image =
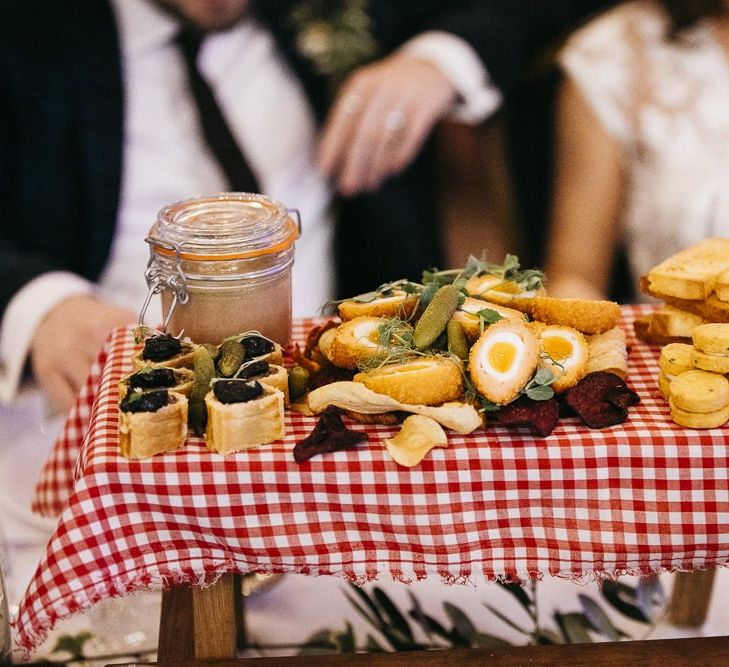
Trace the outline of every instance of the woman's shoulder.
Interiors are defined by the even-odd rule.
[[[636,111],[635,106],[644,97],[636,96],[636,91],[650,76],[652,58],[647,58],[648,54],[656,51],[664,40],[669,23],[657,0],[633,0],[621,4],[594,18],[576,31],[568,40],[559,55],[559,64],[593,110],[607,133],[622,143],[631,142]]]
[[[655,0],[633,0],[621,3],[593,18],[572,34],[564,46],[563,53],[568,53],[575,50],[593,52],[604,51],[603,57],[616,57],[624,56],[632,50],[663,42],[669,29],[669,20],[660,3]]]

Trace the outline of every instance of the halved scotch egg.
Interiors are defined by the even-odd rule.
[[[551,371],[555,379],[551,386],[556,393],[560,393],[576,384],[586,375],[589,352],[589,346],[584,336],[576,330],[569,327],[553,325],[546,325],[539,332],[539,336],[542,354],[541,365]]]
[[[398,317],[405,319],[410,317],[419,303],[419,295],[406,292],[400,289],[393,289],[391,295],[379,297],[367,302],[358,301],[354,299],[344,301],[338,305],[338,311],[343,322],[359,317]]]
[[[327,355],[333,364],[341,368],[356,369],[359,365],[367,362],[372,359],[381,359],[387,356],[388,350],[379,342],[379,327],[387,321],[383,318],[375,317],[357,317],[342,324],[337,328],[329,346]]]
[[[466,282],[465,288],[468,294],[474,297],[479,297],[498,304],[506,306],[525,312],[530,312],[532,298],[545,294],[544,288],[524,292],[519,284],[514,281],[506,280],[500,276],[491,274],[480,276],[474,276]]]
[[[355,382],[360,382],[373,391],[389,396],[402,403],[414,405],[437,405],[456,399],[463,394],[463,376],[460,361],[451,357],[435,356],[423,356],[397,363],[383,366],[359,373],[353,377]]]
[[[525,315],[520,311],[480,299],[470,297],[466,297],[464,301],[451,318],[461,323],[468,340],[472,343],[481,335],[481,328],[480,319],[477,313],[483,310],[492,310],[498,313],[503,319],[521,322],[525,321]]]
[[[505,319],[488,327],[471,349],[469,357],[469,368],[472,381],[479,393],[491,402],[504,406],[516,398],[534,374],[539,362],[540,350],[538,337],[523,323]]]

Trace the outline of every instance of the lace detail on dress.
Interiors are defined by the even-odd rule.
[[[677,40],[667,40],[668,20],[657,4],[649,0],[638,0],[617,7],[578,31],[566,45],[559,59],[564,69],[575,82],[605,129],[622,147],[627,188],[625,209],[622,215],[629,256],[635,276],[643,274],[667,256],[702,238],[715,235],[729,236],[729,64],[709,25],[700,24]]]

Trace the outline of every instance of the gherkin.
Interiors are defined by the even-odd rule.
[[[220,345],[220,357],[217,363],[218,370],[220,375],[227,378],[232,377],[238,370],[246,357],[244,346],[239,342],[235,340],[229,340]]]
[[[204,399],[210,387],[210,382],[215,376],[215,365],[209,350],[203,347],[199,347],[195,350],[193,359],[194,365],[194,377],[193,384],[188,401],[188,423],[192,431],[197,435],[202,435],[206,429],[207,415]]]
[[[456,320],[450,319],[447,325],[447,330],[448,350],[462,360],[468,360],[469,348],[464,329],[461,323]]]
[[[413,335],[413,343],[418,350],[422,351],[430,347],[445,330],[449,321],[459,305],[461,294],[455,286],[449,284],[440,287],[416,324]]]

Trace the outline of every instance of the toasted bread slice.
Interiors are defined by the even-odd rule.
[[[725,302],[729,302],[729,270],[727,270],[718,277],[716,283],[715,290],[716,296],[720,301]]]
[[[650,271],[646,277],[647,285],[651,294],[656,294],[662,297],[672,297],[688,300],[705,300],[714,290],[719,276],[729,270],[729,238],[711,238],[702,241],[668,258]]]
[[[685,337],[667,337],[654,334],[651,329],[651,315],[645,315],[637,318],[634,322],[633,326],[636,338],[649,345],[664,346],[673,343],[679,343],[690,344],[692,339]]]
[[[669,296],[661,294],[652,290],[647,275],[640,278],[640,287],[641,291],[649,296],[663,300],[668,304],[683,310],[691,312],[701,316],[708,322],[729,322],[729,302],[723,301],[718,298],[716,294],[711,294],[703,300],[694,300]]]
[[[666,304],[651,314],[650,326],[652,335],[668,338],[690,338],[694,327],[704,324],[705,320],[700,315],[671,306]]]

